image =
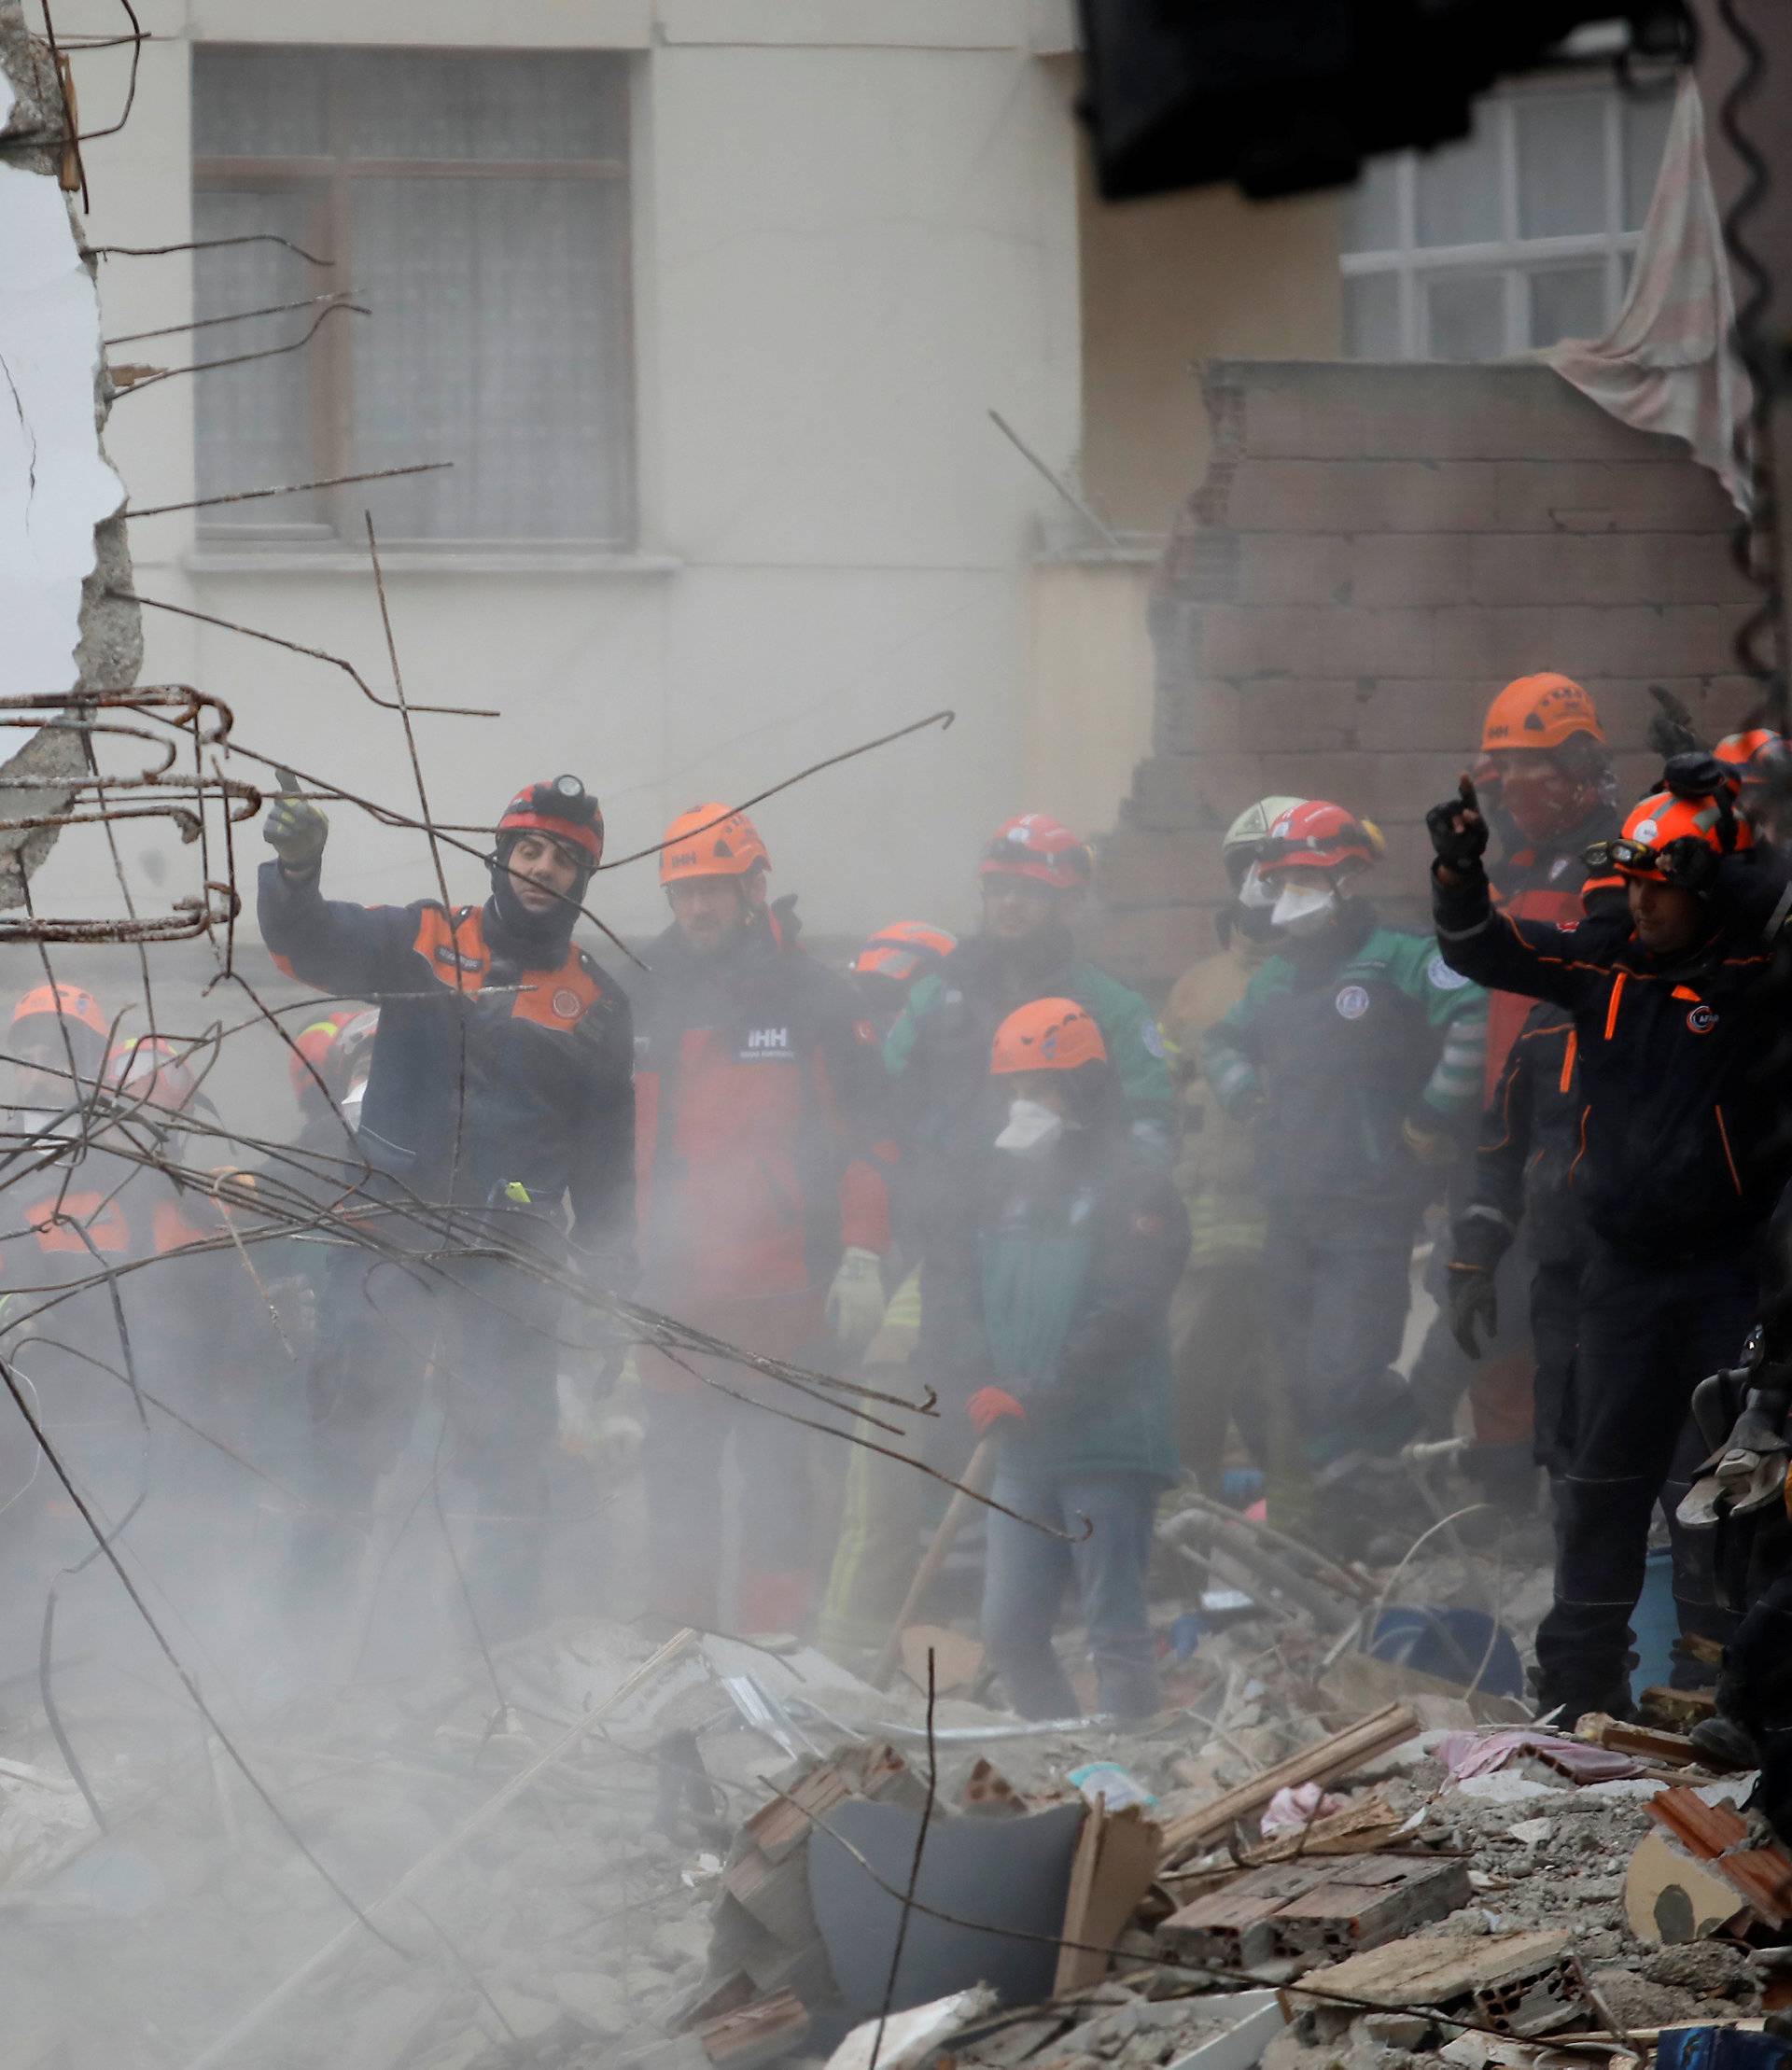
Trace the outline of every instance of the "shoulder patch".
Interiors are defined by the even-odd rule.
[[[1464,987],[1471,981],[1447,964],[1440,951],[1432,955],[1426,966],[1425,973],[1428,984],[1435,990],[1448,992]]]
[[[1141,1042],[1148,1054],[1157,1060],[1164,1060],[1166,1056],[1165,1040],[1160,1027],[1155,1017],[1148,1014],[1141,1022]]]

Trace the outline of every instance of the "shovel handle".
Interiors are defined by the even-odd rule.
[[[868,1678],[872,1686],[881,1689],[888,1685],[900,1656],[903,1635],[931,1588],[948,1554],[973,1502],[986,1490],[994,1472],[997,1438],[993,1434],[979,1441],[936,1531],[921,1559],[895,1622]]]

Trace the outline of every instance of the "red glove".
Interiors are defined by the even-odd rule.
[[[981,1388],[970,1397],[967,1406],[970,1419],[979,1438],[986,1436],[1000,1420],[1010,1418],[1022,1424],[1026,1420],[1026,1412],[1021,1403],[1001,1387],[991,1384]]]

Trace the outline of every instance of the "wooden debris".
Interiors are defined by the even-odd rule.
[[[1057,1998],[1095,1982],[1106,1973],[1114,1947],[1154,1881],[1161,1843],[1160,1829],[1135,1805],[1113,1814],[1098,1800],[1085,1816],[1072,1865],[1053,1993]]]
[[[1699,1765],[1700,1755],[1685,1734],[1616,1719],[1599,1712],[1582,1714],[1574,1736],[1589,1743],[1671,1769]]]
[[[1333,1813],[1314,1820],[1303,1828],[1279,1834],[1245,1852],[1242,1858],[1247,1866],[1254,1867],[1294,1858],[1337,1856],[1376,1852],[1393,1837],[1404,1818],[1379,1792],[1374,1792]]]
[[[1370,1856],[1350,1861],[1297,1861],[1258,1868],[1189,1903],[1156,1929],[1159,1946],[1181,1958],[1227,1971],[1246,1971],[1268,1961],[1299,1956],[1331,1956],[1375,1948],[1461,1907],[1471,1894],[1463,1863]]]
[[[1169,1867],[1229,1833],[1236,1823],[1259,1813],[1279,1790],[1312,1782],[1324,1783],[1338,1779],[1401,1743],[1420,1729],[1416,1714],[1406,1704],[1392,1704],[1279,1763],[1197,1809],[1169,1822],[1164,1829],[1165,1863]]]
[[[1479,1937],[1403,1938],[1311,1974],[1308,1980],[1315,1987],[1394,2008],[1433,2010],[1514,2037],[1536,2036],[1566,2024],[1586,2012],[1586,2001],[1573,1955],[1573,1935],[1565,1929]]]
[[[1746,1846],[1749,1827],[1738,1813],[1728,1806],[1709,1806],[1690,1788],[1681,1785],[1662,1790],[1647,1806],[1649,1815],[1673,1834],[1694,1858],[1712,1865],[1766,1926],[1778,1931],[1792,1918],[1792,1859],[1780,1846]]]
[[[785,2052],[808,2031],[809,2014],[795,1992],[784,1991],[718,2016],[692,2030],[709,2063],[726,2070],[753,2070],[753,2066],[771,2062]]]
[[[1638,1723],[1678,1733],[1689,1733],[1693,1727],[1713,1716],[1715,1711],[1715,1692],[1711,1689],[1682,1690],[1657,1684],[1644,1690],[1637,1700]]]

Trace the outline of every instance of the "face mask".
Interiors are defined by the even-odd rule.
[[[1050,1108],[1025,1097],[1012,1100],[1007,1126],[996,1140],[996,1148],[1020,1155],[1042,1155],[1057,1143],[1064,1132],[1065,1119]]]
[[[1264,882],[1256,865],[1253,863],[1240,882],[1234,902],[1233,926],[1245,940],[1262,944],[1269,938],[1276,895]]]
[[[1295,882],[1281,890],[1276,901],[1271,916],[1273,927],[1292,939],[1309,938],[1323,932],[1335,916],[1338,901],[1335,887],[1323,879],[1313,883]]]

